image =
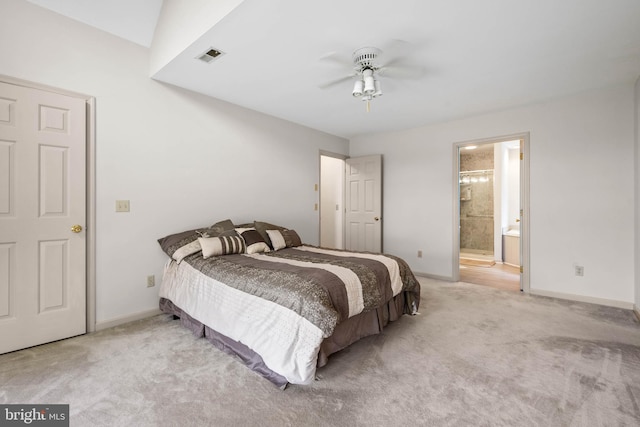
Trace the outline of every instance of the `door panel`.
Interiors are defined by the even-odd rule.
[[[58,216],[67,214],[68,200],[66,179],[68,174],[67,168],[68,158],[68,149],[65,147],[47,146],[40,146],[40,199],[40,213],[41,217],[52,216]]]
[[[84,231],[77,233],[70,231],[73,225],[85,226],[86,206],[85,198],[86,180],[86,108],[84,100],[44,91],[0,82],[0,225],[0,337],[0,353],[11,351],[84,333],[86,329],[86,237]]]
[[[14,147],[15,143],[12,141],[0,140],[0,218],[10,216],[12,215],[13,199],[15,192],[15,180],[13,176],[13,172],[15,168],[14,159]]]
[[[11,304],[11,294],[15,291],[14,287],[15,283],[15,243],[5,243],[0,245],[0,321],[8,318],[12,316],[13,312]]]
[[[67,241],[61,240],[59,241],[52,241],[40,242],[39,273],[39,292],[38,299],[40,303],[40,313],[68,307],[66,301],[66,288],[68,272],[67,270],[68,248]]]
[[[382,158],[380,154],[369,156],[346,159],[346,198],[347,202],[346,211],[346,250],[367,251],[379,253],[382,251],[381,217],[382,201]]]

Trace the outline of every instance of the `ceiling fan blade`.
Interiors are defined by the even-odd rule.
[[[319,61],[336,64],[341,67],[346,67],[350,69],[354,67],[353,61],[351,58],[339,53],[335,52],[330,53],[325,55],[319,58]]]
[[[404,40],[396,39],[392,39],[381,48],[382,52],[392,52],[398,56],[406,56],[411,52],[415,50],[415,46],[410,42]]]
[[[318,86],[320,89],[326,89],[333,86],[337,85],[348,80],[350,80],[354,77],[354,73],[350,75],[346,76],[327,82],[322,84]]]
[[[419,47],[411,42],[399,39],[392,39],[385,45],[381,58],[383,65],[379,65],[378,73],[382,76],[401,79],[416,79],[425,75],[426,71],[425,67],[408,58],[414,56]]]
[[[407,63],[397,59],[391,61],[380,68],[378,72],[381,76],[393,78],[408,79],[416,79],[420,78],[426,74],[426,68],[421,65]]]

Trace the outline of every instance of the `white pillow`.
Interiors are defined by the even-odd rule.
[[[173,253],[172,258],[179,264],[185,257],[195,253],[201,250],[201,246],[199,240],[195,240],[183,246],[178,249]]]
[[[266,230],[267,233],[272,244],[273,249],[277,251],[277,250],[282,249],[286,247],[286,243],[284,238],[280,230]]]

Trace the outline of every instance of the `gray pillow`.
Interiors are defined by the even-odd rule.
[[[208,237],[216,237],[225,232],[233,231],[235,227],[233,223],[230,219],[225,219],[227,220],[220,221],[212,225],[208,229],[210,236]]]
[[[228,219],[223,221],[218,222],[207,228],[202,228],[185,231],[169,235],[159,239],[158,242],[164,252],[178,262],[179,262],[185,257],[202,250],[197,238],[204,237],[216,237],[224,235],[236,235],[232,221]]]
[[[272,243],[268,235],[267,230],[285,230],[288,228],[280,226],[264,222],[258,221],[254,221],[254,228],[258,231],[265,241],[269,246],[269,247],[273,249]]]
[[[293,230],[268,230],[266,231],[270,238],[272,245],[272,249],[275,250],[291,247],[301,246],[302,244],[301,240],[297,233]]]

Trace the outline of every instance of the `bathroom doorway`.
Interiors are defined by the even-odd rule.
[[[521,236],[523,213],[523,200],[527,197],[526,190],[522,177],[527,172],[523,167],[525,140],[528,140],[528,134],[521,137],[515,137],[456,144],[455,151],[457,171],[456,182],[456,207],[457,251],[454,264],[454,280],[490,286],[506,290],[520,291],[525,290],[522,273],[524,269],[523,254],[523,240]]]

